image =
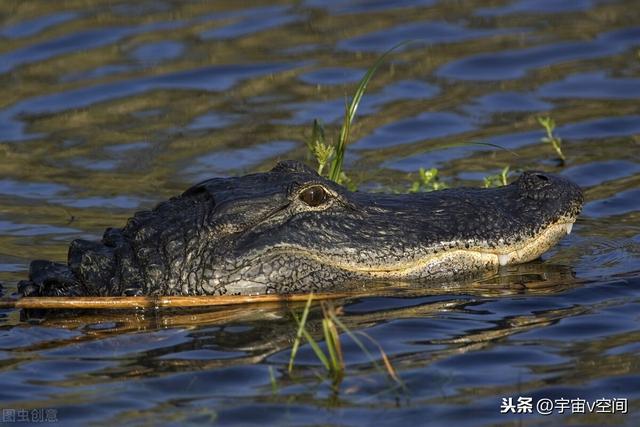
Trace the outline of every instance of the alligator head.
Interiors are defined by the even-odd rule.
[[[138,212],[124,227],[107,229],[101,242],[75,240],[70,247],[67,265],[41,261],[32,262],[29,281],[21,282],[20,288],[26,295],[133,295],[140,294],[173,295],[286,293],[304,291],[339,289],[346,283],[393,279],[412,280],[445,278],[535,259],[569,233],[583,203],[582,192],[576,185],[561,177],[541,172],[524,172],[513,184],[493,189],[461,188],[409,195],[395,195],[352,192],[320,176],[302,163],[285,160],[268,172],[229,178],[214,178],[193,186],[181,195],[160,204],[151,211]]]

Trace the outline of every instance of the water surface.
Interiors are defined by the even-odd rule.
[[[447,185],[482,185],[482,178],[509,165],[513,171],[535,168],[563,174],[585,188],[586,206],[571,235],[535,263],[508,269],[478,282],[412,290],[391,282],[382,294],[337,301],[345,324],[372,337],[385,350],[406,388],[398,388],[378,366],[383,362],[375,345],[368,345],[373,360],[344,335],[347,374],[338,388],[331,385],[308,345],[301,348],[293,375],[286,371],[296,326],[290,314],[300,306],[259,306],[201,312],[92,314],[64,313],[43,318],[6,309],[0,313],[0,406],[5,409],[54,409],[57,420],[65,425],[182,425],[212,423],[224,425],[562,425],[639,425],[640,367],[640,8],[635,0],[360,1],[356,0],[278,2],[59,1],[12,0],[0,2],[0,274],[5,294],[15,291],[15,283],[26,276],[30,259],[65,260],[68,243],[75,238],[99,239],[105,227],[122,225],[135,210],[149,208],[204,178],[268,170],[280,158],[307,159],[305,143],[313,118],[321,118],[334,138],[345,100],[364,71],[389,47],[411,38],[378,72],[362,102],[346,161],[348,175],[363,189],[404,191],[422,167],[438,167]],[[502,398],[628,399],[628,413],[501,414]],[[567,165],[559,164],[535,117],[550,114],[564,143]],[[459,146],[472,140],[499,144],[511,152],[480,145]],[[315,308],[309,326],[318,332],[319,310]]]

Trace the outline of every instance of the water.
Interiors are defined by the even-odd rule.
[[[562,425],[639,425],[640,363],[640,9],[637,0],[373,1],[252,2],[242,7],[238,2],[8,1],[0,3],[0,275],[9,295],[34,258],[65,260],[69,240],[99,237],[105,227],[122,225],[135,210],[148,208],[204,178],[266,170],[279,158],[303,159],[312,119],[321,118],[334,135],[346,97],[362,74],[388,47],[411,38],[377,73],[363,101],[346,160],[347,173],[364,189],[407,189],[420,167],[438,167],[448,185],[480,185],[482,178],[510,165],[512,169],[539,168],[564,174],[585,188],[587,204],[571,235],[538,262],[513,268],[480,283],[410,291],[391,284],[388,294],[338,301],[345,324],[374,338],[386,352],[407,388],[399,389],[346,335],[343,340],[348,373],[337,391],[322,375],[321,365],[308,346],[301,347],[293,377],[286,370],[295,329],[288,306],[245,307],[205,312],[92,314],[64,313],[38,320],[7,309],[0,316],[0,406],[5,409],[49,408],[62,425],[180,425],[210,423],[229,425]],[[502,397],[544,399],[628,399],[628,414],[500,414]],[[549,114],[556,120],[568,162],[560,167],[535,117]],[[481,145],[458,146],[471,140],[498,144],[518,154]],[[376,346],[367,345],[377,365],[383,364]],[[318,310],[313,311],[311,327],[318,331]]]

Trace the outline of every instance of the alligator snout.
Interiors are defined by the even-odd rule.
[[[575,208],[579,211],[583,203],[583,194],[581,189],[575,184],[569,180],[561,176],[538,171],[527,171],[522,173],[517,182],[523,193],[528,197],[535,200],[555,200],[567,205],[566,209]]]
[[[564,224],[568,235],[571,232],[575,219],[581,211],[584,201],[584,196],[581,188],[569,180],[561,176],[537,171],[525,172],[519,177],[517,183],[523,194],[528,198],[540,204],[539,211],[540,219],[544,219],[548,223],[555,223]]]

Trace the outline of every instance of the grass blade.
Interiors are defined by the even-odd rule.
[[[331,315],[333,312],[331,307],[324,304],[322,304],[323,316],[322,324],[324,336],[331,362],[334,375],[341,376],[344,370],[344,364],[339,333],[334,322],[333,321]]]
[[[382,358],[387,371],[393,380],[397,383],[401,383],[401,381],[395,369],[391,363],[387,355],[384,351],[381,346],[378,345],[380,352]]]
[[[345,114],[335,153],[329,173],[329,179],[338,183],[342,167],[344,155],[350,132],[351,125],[355,117],[358,107],[371,79],[380,66],[391,52],[404,44],[408,43],[408,41],[404,41],[395,45],[382,54],[368,70],[359,83],[350,104],[345,106]]]
[[[338,325],[369,358],[377,370],[382,371],[382,370],[376,361],[374,357],[356,335],[357,334],[365,337],[379,349],[387,373],[395,382],[405,388],[404,384],[393,367],[388,357],[380,345],[371,337],[362,331],[354,333],[343,324],[334,313],[329,313],[330,318]]]
[[[391,363],[386,353],[383,349],[381,345],[370,336],[364,332],[358,331],[357,333],[365,337],[373,344],[377,347],[379,351],[387,372],[392,379],[397,383],[404,387],[404,383],[399,377],[396,370]]]
[[[292,315],[298,326],[298,328],[292,349],[288,367],[288,372],[291,373],[293,369],[295,357],[299,348],[303,335],[318,358],[328,371],[330,367],[329,361],[324,353],[317,343],[306,329],[306,325],[313,297],[313,293],[311,293],[308,298],[301,319],[294,312]]]
[[[311,305],[313,297],[313,293],[310,293],[308,298],[302,315],[302,319],[299,321],[297,317],[294,313],[293,316],[298,324],[298,328],[292,349],[289,362],[288,371],[290,374],[293,368],[294,360],[301,342],[302,335],[305,330],[305,325],[307,320]]]
[[[305,328],[303,331],[303,335],[310,345],[316,356],[321,362],[325,367],[327,371],[331,371],[331,366],[329,360],[324,353],[318,344],[313,338],[310,334]]]
[[[330,365],[330,371],[334,373],[338,372],[340,370],[335,347],[335,342],[331,334],[329,324],[329,320],[325,318],[326,319],[322,319],[322,325],[325,341],[329,355]]]
[[[516,152],[507,148],[500,146],[501,145],[486,142],[474,141],[467,143],[463,143],[462,145],[472,144],[473,145],[479,145],[497,148],[510,153],[511,154],[515,157],[520,157],[520,155]]]
[[[278,392],[278,386],[276,378],[273,367],[269,366],[268,368],[270,380],[271,387],[272,389],[272,393],[275,394]]]

